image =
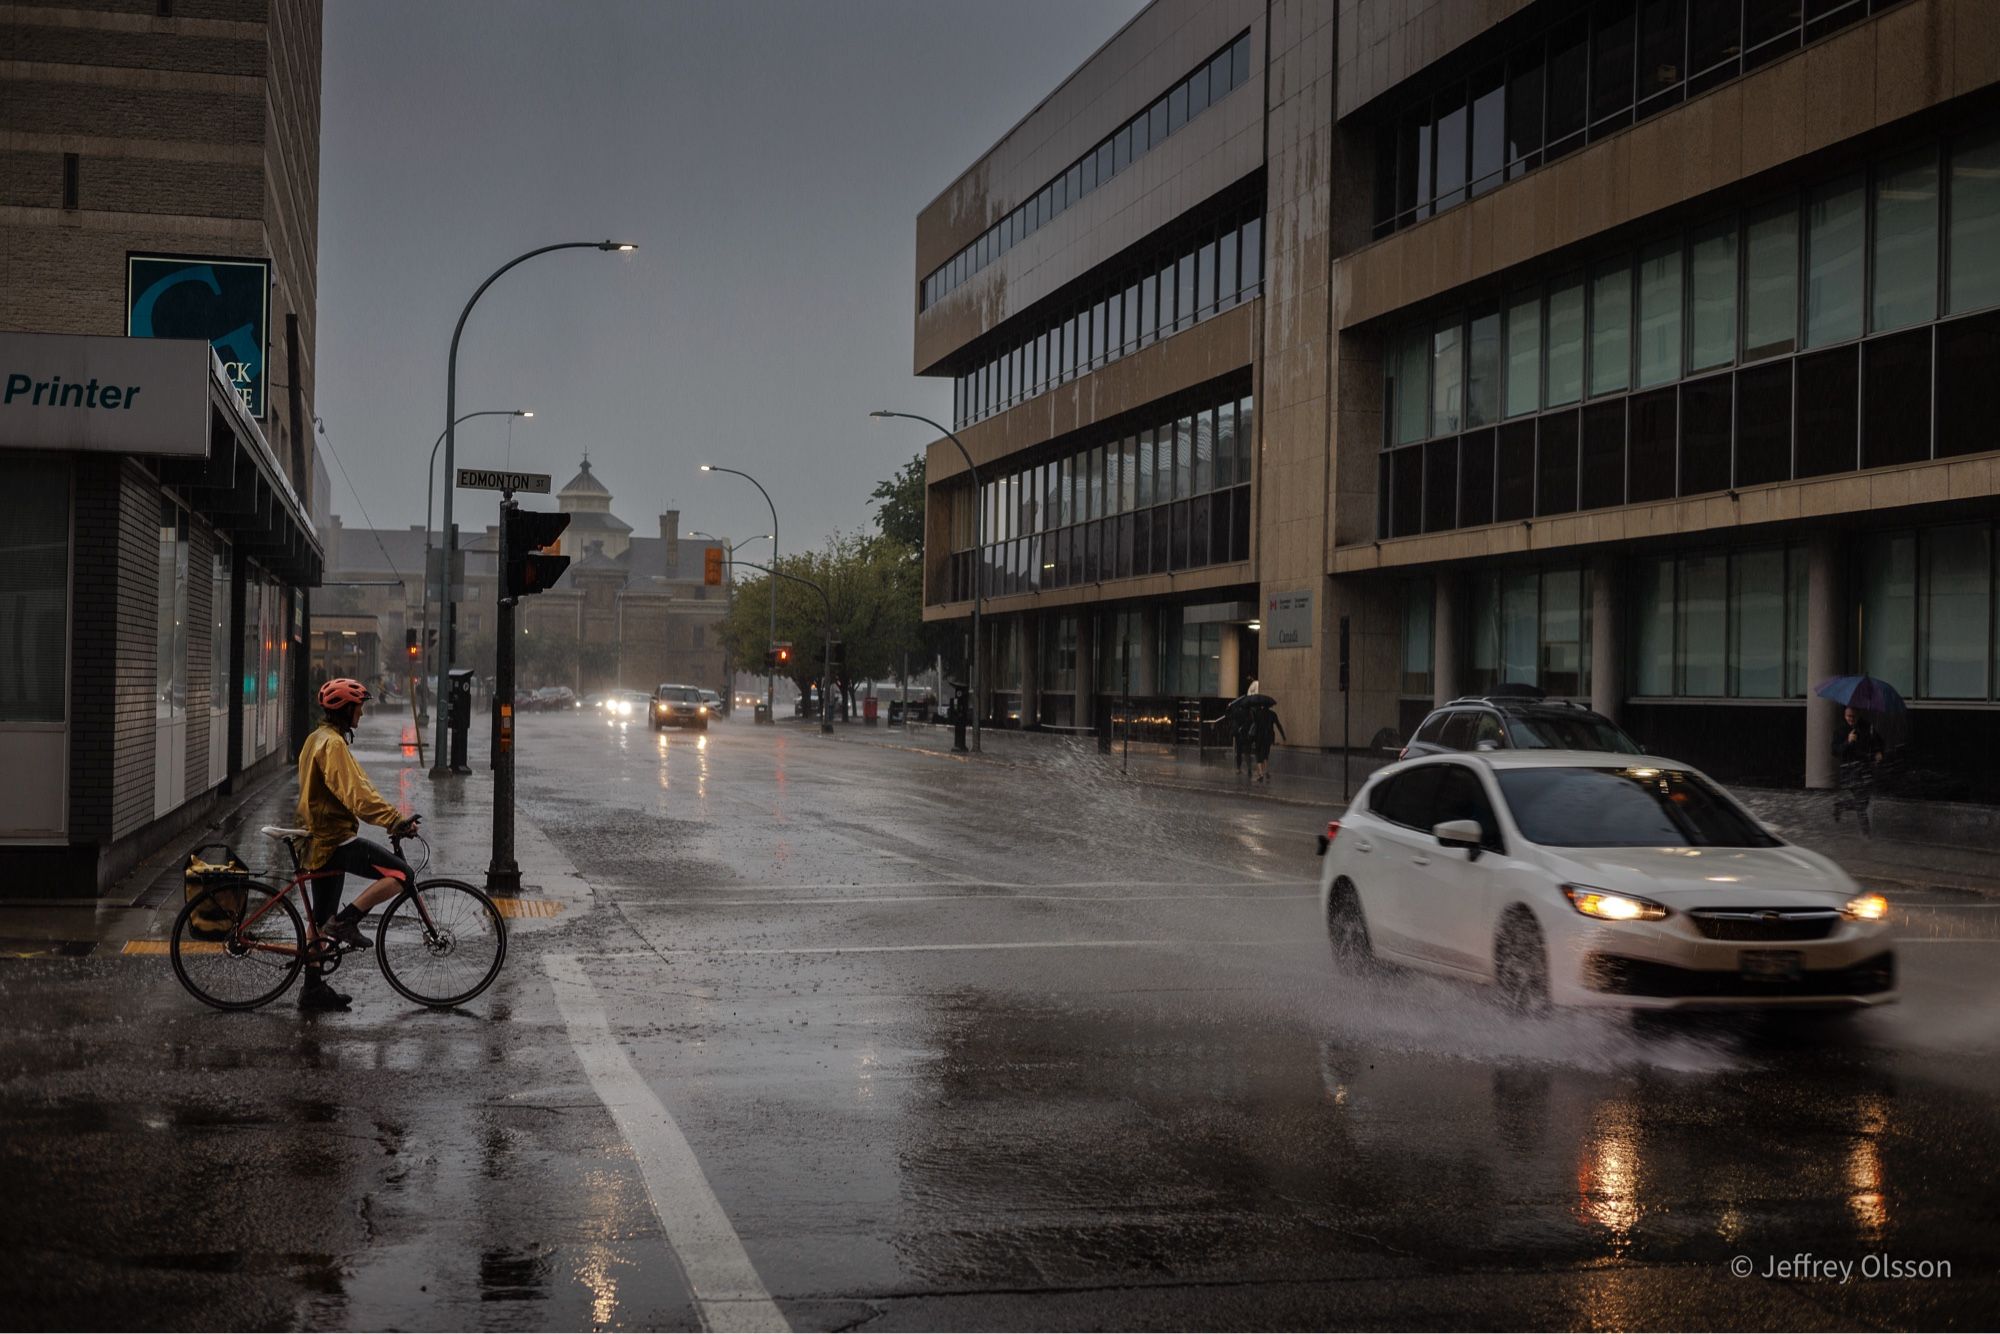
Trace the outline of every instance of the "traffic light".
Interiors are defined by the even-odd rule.
[[[842,672],[845,668],[844,641],[834,640],[827,647],[827,663],[830,670],[837,674]]]
[[[523,510],[515,506],[503,506],[501,514],[501,544],[503,553],[501,599],[510,603],[520,597],[546,592],[569,566],[570,558],[546,553],[546,549],[555,544],[569,525],[571,516],[567,513]]]
[[[418,642],[418,631],[414,628],[407,628],[406,633],[406,646],[407,656],[414,661],[420,656],[420,650]]]
[[[704,553],[704,585],[709,586],[719,586],[723,581],[723,552],[720,546],[708,546]]]
[[[425,630],[425,647],[427,652],[434,652],[437,645],[438,631],[434,626]]]
[[[792,647],[788,642],[774,646],[773,653],[773,660],[775,668],[779,670],[787,670],[791,664],[792,658]]]

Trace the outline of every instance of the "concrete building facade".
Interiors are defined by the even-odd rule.
[[[1979,408],[1979,380],[2000,339],[2000,10],[1976,0],[1271,0],[1157,0],[919,217],[916,370],[975,381],[959,435],[997,476],[1032,468],[1114,414],[1117,558],[1088,578],[1022,589],[1005,513],[985,562],[996,659],[1056,617],[1078,614],[1102,685],[1104,644],[1185,628],[1211,580],[1261,618],[1254,662],[1297,747],[1324,750],[1402,739],[1437,701],[1515,681],[1594,706],[1660,750],[1739,780],[1830,785],[1835,710],[1810,698],[1814,682],[1865,670],[1908,696],[1907,742],[1932,795],[2000,799],[1983,758],[2000,739],[1992,435]],[[1181,417],[1167,363],[1240,378],[1251,539],[1246,560],[1219,571],[1169,560],[1166,580],[1123,564],[1125,425]],[[1248,34],[1250,79],[1053,218],[1009,226],[1043,167],[1098,140],[1149,98],[1163,50]],[[1217,206],[1261,216],[1259,286],[1231,310],[1207,316],[1197,254],[1195,322],[1145,343],[1146,257]],[[1139,275],[1141,346],[1102,361],[1094,350],[987,384],[1044,302],[1083,309],[1127,272]],[[928,616],[957,619],[969,610],[973,510],[948,441],[932,450]],[[1201,125],[1219,109],[1242,130],[1234,151]],[[1342,697],[1338,656],[1342,618],[1349,626],[1351,695]]]
[[[0,413],[0,710],[0,861],[10,893],[95,893],[246,780],[283,764],[305,716],[305,623],[323,557],[314,519],[325,494],[313,433],[321,11],[317,0],[9,4],[0,23],[0,356],[9,390]],[[215,285],[232,260],[256,261],[250,299],[261,297],[263,339],[217,329],[198,338],[140,337],[134,257],[190,265],[187,280]]]

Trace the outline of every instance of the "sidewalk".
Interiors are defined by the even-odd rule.
[[[874,727],[855,723],[837,725],[837,739],[936,755],[958,761],[1085,770],[1094,774],[1123,776],[1136,785],[1227,795],[1312,808],[1336,818],[1345,807],[1338,781],[1274,772],[1269,785],[1251,785],[1230,766],[1226,752],[1210,752],[1215,764],[1183,758],[1168,746],[1133,744],[1128,757],[1116,745],[1108,756],[1098,752],[1093,738],[992,729],[982,733],[983,755],[955,755],[950,728],[938,726]],[[1736,794],[1785,838],[1829,857],[1853,875],[1872,884],[1943,887],[2000,898],[2000,861],[1991,851],[1863,835],[1851,818],[1843,825],[1832,821],[1830,803],[1815,799],[1818,794],[1770,793],[1749,789]],[[1379,763],[1355,758],[1352,790],[1357,792]]]
[[[61,957],[162,951],[184,901],[182,867],[186,852],[199,845],[224,842],[254,871],[281,885],[293,874],[282,845],[258,833],[263,825],[292,826],[296,821],[296,771],[285,766],[204,828],[191,829],[144,861],[100,898],[66,902],[0,903],[0,957]],[[354,752],[384,797],[399,808],[421,813],[433,860],[420,874],[458,878],[483,887],[491,849],[492,780],[483,730],[475,727],[470,756],[473,774],[434,782],[418,759],[408,716],[365,718],[353,741]],[[517,810],[516,859],[523,876],[522,894],[496,899],[514,930],[529,928],[580,911],[591,892],[564,856]],[[350,876],[346,888],[350,895],[361,887]],[[364,836],[383,839],[382,830],[363,830]]]

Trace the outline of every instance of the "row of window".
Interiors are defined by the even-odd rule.
[[[1558,7],[1555,21],[1496,63],[1436,89],[1382,129],[1377,153],[1376,236],[1413,224],[1723,82],[1736,77],[1901,0],[1598,0]]]
[[[1211,317],[1261,293],[1262,275],[1262,214],[1255,212],[1206,226],[1165,251],[1066,307],[1057,307],[1044,319],[1030,322],[1031,332],[1016,335],[1004,348],[954,379],[954,421],[959,427],[998,413]]]
[[[1085,446],[1067,456],[982,482],[978,516],[960,503],[953,506],[952,549],[963,550],[980,540],[991,544],[1230,488],[1249,482],[1256,422],[1252,397],[1245,395],[1177,411],[1155,425],[1122,431],[1117,438]]]
[[[1683,553],[1630,561],[1629,695],[1634,698],[1801,699],[1807,696],[1806,646],[1809,574],[1803,545]],[[1997,643],[2000,542],[1991,523],[1867,534],[1855,542],[1849,555],[1856,655],[1862,669],[1917,699],[1987,701],[2000,697]],[[1590,693],[1591,577],[1587,569],[1566,567],[1475,574],[1466,585],[1467,688],[1478,694],[1505,682],[1537,686],[1553,696],[1584,697]],[[1404,612],[1403,693],[1425,695],[1431,692],[1432,594],[1429,580],[1411,580]]]
[[[1236,683],[1222,681],[1223,638],[1238,631],[1234,625],[1188,621],[1185,608],[1173,604],[1095,614],[1066,612],[1042,615],[1038,623],[1039,673],[1036,683],[1043,698],[1039,722],[1069,726],[1075,719],[1074,700],[1050,700],[1049,695],[1074,695],[1080,690],[1112,697],[1156,698],[1163,696],[1227,698]],[[991,689],[1002,692],[1024,692],[1024,672],[1035,667],[1023,652],[1022,638],[1031,613],[1003,618],[994,630],[995,648]],[[1086,621],[1093,627],[1094,664],[1079,653],[1079,630]]]
[[[1990,423],[1992,373],[2000,361],[2000,313],[1988,312],[1651,390],[1557,410],[1391,451],[1384,459],[1378,531],[1393,537],[1540,517],[1988,451],[1997,447]]]
[[[973,551],[956,552],[947,558],[943,587],[934,590],[933,603],[970,600],[975,573],[983,574],[983,597],[1037,592],[1244,561],[1249,559],[1252,520],[1249,485],[1245,485],[986,546],[983,560],[975,561]]]
[[[2000,129],[1988,129],[1941,147],[1937,143],[1738,216],[1730,216],[1480,307],[1396,337],[1385,370],[1386,444],[1404,444],[1629,389],[1653,387],[1708,370],[1832,344],[2000,304]]]
[[[920,309],[926,309],[1102,184],[1106,184],[1195,117],[1248,81],[1250,70],[1249,35],[1246,31],[1197,67],[1164,94],[1056,176],[1029,199],[921,281]]]

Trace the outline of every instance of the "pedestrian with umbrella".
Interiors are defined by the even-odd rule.
[[[1275,700],[1267,695],[1257,695],[1249,698],[1259,701],[1252,705],[1249,724],[1249,738],[1251,753],[1255,763],[1253,782],[1269,784],[1268,761],[1275,736],[1282,737],[1286,735],[1275,711]]]
[[[1905,702],[1892,685],[1867,675],[1832,677],[1815,687],[1815,695],[1843,705],[1843,721],[1836,727],[1832,749],[1838,768],[1839,789],[1834,805],[1836,823],[1848,809],[1856,811],[1864,834],[1873,834],[1869,811],[1873,792],[1888,748],[1870,717],[1905,710]]]
[[[1252,716],[1258,703],[1275,704],[1274,699],[1258,692],[1258,681],[1251,681],[1250,692],[1230,702],[1220,717],[1212,720],[1205,720],[1208,724],[1225,726],[1232,741],[1235,771],[1244,773],[1250,745],[1250,728]]]

